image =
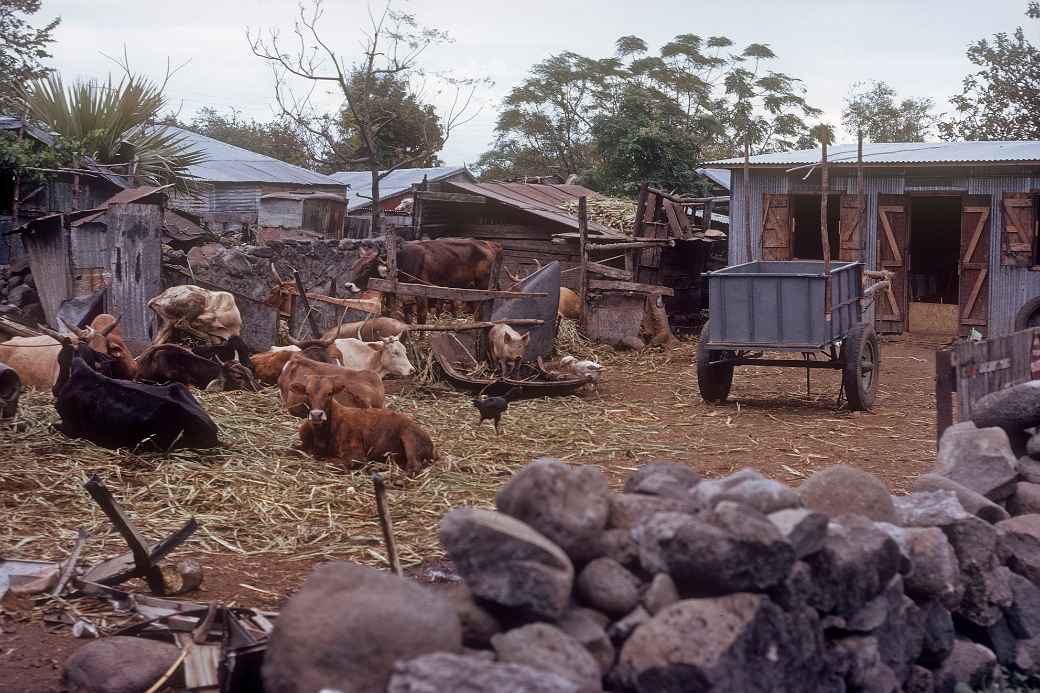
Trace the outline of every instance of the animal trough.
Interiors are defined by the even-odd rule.
[[[558,396],[572,394],[588,382],[585,378],[553,379],[538,367],[527,363],[521,365],[518,376],[514,378],[503,378],[481,374],[478,370],[481,365],[474,355],[477,344],[477,335],[470,333],[439,333],[430,335],[431,348],[436,361],[448,382],[459,389],[494,396],[503,395],[514,387],[521,387],[521,393],[513,399],[526,399],[547,396]]]
[[[886,279],[866,289],[862,287],[863,265],[858,262],[838,262],[827,269],[823,261],[758,261],[730,267],[707,274],[711,317],[702,330],[697,356],[698,385],[704,401],[725,401],[729,393],[735,366],[752,365],[830,369],[843,371],[842,388],[852,409],[866,410],[872,405],[877,387],[880,362],[879,344],[872,327],[863,317],[864,296],[888,284]],[[760,357],[765,351],[800,352],[803,359],[773,359]]]

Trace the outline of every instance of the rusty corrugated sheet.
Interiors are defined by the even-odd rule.
[[[109,269],[112,279],[108,303],[108,312],[121,317],[120,329],[130,348],[136,352],[150,344],[154,331],[154,315],[147,307],[147,302],[162,291],[161,270],[161,231],[163,210],[161,205],[142,203],[114,204],[107,210],[106,217],[111,248],[109,256]]]
[[[56,316],[61,303],[71,295],[73,284],[69,269],[69,250],[68,237],[64,230],[64,215],[57,214],[35,220],[22,230],[22,239],[29,255],[30,265],[36,285],[36,290],[48,324],[56,328]]]
[[[592,198],[599,197],[598,193],[578,186],[555,186],[517,183],[471,183],[457,180],[446,182],[446,189],[484,196],[502,204],[569,227],[574,229],[578,228],[577,216],[570,214],[559,206],[569,199],[573,200],[582,195]],[[618,236],[619,232],[604,225],[590,220],[588,226],[590,232],[603,235]]]

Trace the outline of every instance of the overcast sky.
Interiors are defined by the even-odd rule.
[[[772,0],[764,1],[614,0],[585,3],[548,0],[497,3],[486,0],[415,0],[397,5],[414,13],[422,23],[450,32],[455,43],[429,50],[423,65],[431,70],[451,70],[458,76],[487,76],[495,85],[480,92],[482,114],[454,134],[441,156],[448,163],[473,163],[492,141],[496,110],[504,94],[523,79],[532,64],[566,49],[595,58],[611,55],[615,38],[632,33],[645,39],[653,50],[677,34],[727,35],[739,46],[752,42],[768,43],[778,56],[771,68],[803,79],[809,102],[825,110],[825,121],[838,125],[843,99],[854,81],[885,80],[902,96],[929,96],[943,109],[971,67],[963,54],[971,41],[1023,25],[1033,43],[1040,43],[1037,21],[1024,17],[1026,0],[914,0],[910,1]],[[101,53],[120,54],[125,44],[133,69],[161,78],[168,57],[174,65],[189,61],[167,87],[171,101],[186,117],[202,106],[240,110],[245,116],[266,119],[274,113],[270,67],[251,54],[245,36],[246,29],[290,28],[297,4],[294,0],[177,0],[173,2],[140,2],[136,0],[44,0],[39,17],[61,16],[51,63],[66,77],[102,78],[117,68]],[[329,0],[321,27],[324,38],[348,57],[359,52],[359,23],[367,21],[366,1]]]

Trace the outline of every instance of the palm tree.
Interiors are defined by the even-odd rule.
[[[66,87],[59,75],[52,74],[28,83],[21,95],[21,109],[41,125],[56,133],[72,148],[115,173],[128,176],[138,184],[161,185],[171,183],[180,191],[190,191],[196,179],[189,172],[190,168],[205,161],[205,155],[188,144],[182,136],[155,124],[161,111],[165,106],[164,86],[131,74],[114,84],[110,76],[106,84],[80,80]]]

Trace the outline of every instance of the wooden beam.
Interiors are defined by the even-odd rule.
[[[623,251],[647,248],[674,247],[674,240],[670,239],[661,239],[657,240],[644,240],[633,242],[607,243],[601,244],[590,244],[589,248],[591,252],[604,251]]]
[[[544,324],[542,319],[521,318],[515,319],[503,319],[491,321],[484,321],[431,325],[424,324],[420,325],[408,325],[408,332],[428,331],[449,332],[468,331],[480,329],[488,329],[497,324],[504,324],[514,326],[536,326]]]
[[[295,269],[293,269],[293,275],[297,290],[297,295],[303,306],[306,318],[310,326],[313,339],[320,339],[322,332],[317,323],[316,318],[312,312],[300,273]]]
[[[539,227],[519,224],[463,224],[462,231],[467,235],[479,238],[508,239],[543,239],[548,235],[544,229]]]
[[[602,280],[591,280],[588,283],[591,290],[627,291],[631,292],[670,296],[674,296],[674,290],[668,287],[646,284],[624,281]]]
[[[589,286],[588,273],[589,254],[588,243],[588,232],[587,201],[586,196],[580,196],[578,202],[579,248],[579,307],[579,326],[583,331],[587,322],[587,303]]]
[[[634,278],[632,272],[620,269],[592,261],[586,263],[587,271],[596,274],[612,279],[630,281]]]
[[[948,350],[937,350],[935,354],[935,387],[936,409],[936,447],[945,430],[953,425],[953,393],[955,389],[956,379],[955,370],[952,364],[952,352]]]
[[[548,294],[489,290],[453,288],[398,282],[396,290],[396,295],[424,297],[432,299],[451,300],[469,302],[503,299],[540,298]],[[393,284],[387,279],[378,279],[374,278],[369,280],[369,288],[373,290],[394,293]]]
[[[426,191],[415,192],[416,198],[431,201],[458,203],[481,204],[486,204],[488,200],[485,196],[461,193],[436,192]]]

